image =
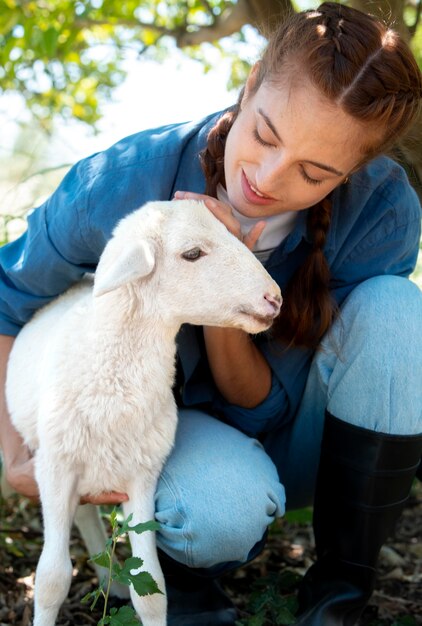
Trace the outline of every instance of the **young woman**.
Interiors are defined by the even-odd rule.
[[[14,337],[33,312],[94,268],[117,220],[150,199],[205,198],[209,209],[261,259],[284,293],[282,312],[272,332],[254,337],[237,330],[184,327],[179,335],[178,374],[175,391],[181,410],[176,443],[158,485],[156,518],[163,524],[158,538],[168,589],[170,626],[235,624],[235,610],[214,581],[218,574],[252,559],[263,548],[267,526],[287,508],[314,503],[314,525],[318,558],[305,577],[300,592],[299,625],[308,626],[353,625],[373,591],[378,553],[399,517],[421,458],[422,295],[408,277],[416,263],[420,234],[420,204],[401,167],[382,155],[410,126],[421,106],[422,76],[407,46],[396,33],[373,18],[336,3],[325,3],[316,10],[296,14],[274,33],[262,59],[253,69],[236,106],[197,123],[177,124],[137,134],[75,165],[49,200],[29,216],[27,233],[1,250],[1,326],[4,367]],[[1,440],[8,481],[22,494],[36,496],[31,460],[11,425],[3,402]],[[125,494],[103,494],[102,502],[122,502]]]

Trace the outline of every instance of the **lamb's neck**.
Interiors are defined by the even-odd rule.
[[[181,325],[166,323],[152,312],[148,314],[140,302],[125,302],[120,298],[106,295],[94,300],[94,307],[91,326],[89,334],[92,342],[92,348],[97,357],[97,362],[102,361],[109,367],[111,363],[115,363],[117,368],[124,368],[127,372],[129,363],[134,365],[133,371],[137,377],[141,376],[147,362],[148,376],[168,376],[173,374],[176,348],[176,335]]]

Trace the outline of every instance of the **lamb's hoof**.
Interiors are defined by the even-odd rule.
[[[198,589],[191,591],[177,589],[173,587],[167,582],[168,609],[167,626],[234,626],[237,618],[237,612],[233,604],[215,580],[204,580],[204,584]]]

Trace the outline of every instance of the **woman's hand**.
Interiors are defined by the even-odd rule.
[[[214,216],[222,222],[230,232],[246,245],[251,251],[265,228],[266,222],[262,220],[255,224],[245,236],[241,231],[241,226],[239,222],[234,216],[230,206],[208,195],[184,191],[176,191],[174,197],[177,200],[187,199],[202,200],[210,211],[214,214]]]
[[[95,496],[83,496],[80,500],[80,504],[86,504],[88,503],[96,505],[117,505],[123,503],[129,499],[127,494],[118,492],[105,492]]]
[[[34,501],[39,501],[39,492],[34,473],[34,460],[26,446],[23,445],[13,461],[6,469],[6,479],[11,488],[18,493]],[[115,504],[120,504],[128,499],[127,493],[108,492],[93,496],[82,496],[79,503],[83,504],[90,503],[98,505],[102,504],[106,505]]]
[[[14,491],[34,501],[38,501],[39,497],[38,486],[34,474],[34,466],[33,459],[27,447],[23,443],[16,453],[12,461],[4,467],[7,482]]]

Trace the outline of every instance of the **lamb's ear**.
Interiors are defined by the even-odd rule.
[[[111,291],[130,282],[150,275],[154,268],[155,262],[155,252],[153,243],[146,240],[140,240],[133,242],[128,242],[123,246],[113,238],[107,245],[102,255],[96,271],[94,285],[94,296],[99,296]]]

